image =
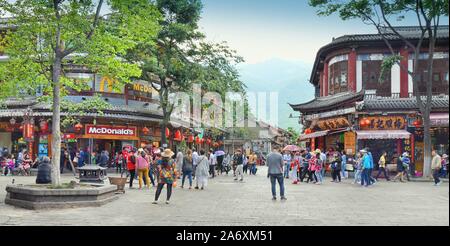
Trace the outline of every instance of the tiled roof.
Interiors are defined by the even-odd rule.
[[[345,35],[337,38],[332,41],[329,45],[334,45],[338,43],[347,42],[371,41],[379,41],[383,40],[381,34],[358,34],[354,35]],[[420,38],[421,32],[420,27],[414,26],[405,26],[401,27],[395,27],[396,31],[403,36],[408,39],[416,39]],[[449,38],[449,26],[438,26],[437,37],[439,38]],[[385,33],[384,36],[389,40],[401,40],[393,31],[389,29],[385,29],[383,33]],[[425,38],[429,37],[426,33]]]
[[[340,93],[333,95],[322,97],[318,97],[308,102],[300,104],[290,104],[293,110],[297,111],[306,112],[316,111],[326,109],[330,107],[336,107],[344,103],[360,100],[363,98],[364,91],[360,91],[362,92],[356,93],[350,92]]]
[[[342,47],[349,47],[355,45],[372,45],[375,43],[385,46],[383,39],[381,34],[356,34],[354,35],[345,35],[337,38],[333,38],[332,42],[320,48],[317,53],[311,74],[309,81],[313,84],[317,84],[317,72],[322,61],[326,54],[337,48]],[[400,34],[409,40],[415,42],[412,40],[418,40],[421,34],[420,27],[416,26],[401,26],[395,28]],[[438,27],[437,36],[437,41],[441,42],[446,42],[449,38],[449,25],[443,25]],[[401,39],[389,29],[385,29],[384,32],[388,40],[397,42],[397,43],[401,41]],[[425,34],[425,39],[427,36]]]
[[[417,101],[415,97],[409,98],[365,98],[361,109],[368,110],[387,110],[391,109],[400,110],[416,110],[418,109],[417,105]],[[448,94],[444,96],[433,96],[431,104],[433,109],[447,109],[448,111],[449,105],[449,99]]]

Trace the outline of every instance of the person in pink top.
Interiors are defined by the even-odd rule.
[[[311,153],[311,157],[309,161],[309,165],[308,169],[309,173],[310,174],[308,178],[308,182],[313,180],[312,179],[314,178],[314,183],[317,183],[317,177],[315,173],[317,168],[317,159],[315,155],[315,153]]]
[[[149,157],[143,149],[142,148],[138,150],[138,156],[136,160],[136,169],[138,170],[139,188],[140,189],[142,188],[143,176],[145,177],[145,183],[148,189],[150,187],[149,168],[149,164],[150,162]]]

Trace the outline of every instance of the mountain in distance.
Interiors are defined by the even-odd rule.
[[[247,87],[247,91],[252,92],[278,92],[278,121],[279,127],[286,129],[290,126],[299,131],[300,127],[298,122],[298,118],[289,118],[290,114],[294,116],[298,116],[299,112],[294,112],[288,103],[295,104],[303,103],[314,99],[314,87],[308,82],[313,64],[307,63],[300,61],[295,61],[279,59],[271,59],[266,61],[254,64],[240,64],[238,67],[242,80]]]

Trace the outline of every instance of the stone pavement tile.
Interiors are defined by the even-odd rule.
[[[431,183],[415,182],[404,184],[380,181],[373,187],[366,188],[351,184],[352,180],[346,180],[338,184],[329,182],[328,176],[323,185],[301,183],[295,186],[285,179],[287,202],[271,201],[270,183],[265,174],[266,168],[261,166],[257,176],[245,176],[245,182],[234,182],[232,176],[220,176],[210,180],[207,188],[203,191],[183,189],[176,187],[169,205],[164,204],[166,193],[164,188],[158,205],[151,204],[154,198],[155,188],[140,190],[126,190],[125,194],[119,195],[119,199],[100,207],[92,208],[86,215],[85,208],[33,211],[12,207],[4,204],[5,188],[14,178],[16,183],[33,183],[36,177],[0,177],[0,225],[97,225],[101,226],[120,225],[199,225],[204,226],[217,225],[221,226],[232,225],[424,225],[449,225],[449,188],[447,184],[435,188]],[[65,183],[74,177],[66,174],[62,176]]]

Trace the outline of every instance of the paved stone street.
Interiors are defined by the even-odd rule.
[[[396,183],[380,181],[374,187],[364,188],[352,184],[347,180],[339,184],[331,183],[328,176],[324,185],[302,184],[297,185],[287,184],[287,202],[271,201],[270,182],[266,177],[266,167],[261,167],[257,176],[246,176],[244,183],[234,182],[232,176],[223,176],[210,180],[207,190],[201,191],[176,188],[170,205],[162,203],[155,205],[151,204],[156,189],[144,190],[129,190],[117,200],[102,207],[35,211],[16,208],[4,204],[5,186],[14,178],[16,183],[33,183],[36,177],[0,177],[0,225],[155,225],[273,225],[438,225],[449,226],[449,184],[445,183],[439,187],[435,187],[429,182]],[[64,175],[64,181],[68,181],[74,176]],[[161,201],[165,200],[165,190],[164,188]]]

